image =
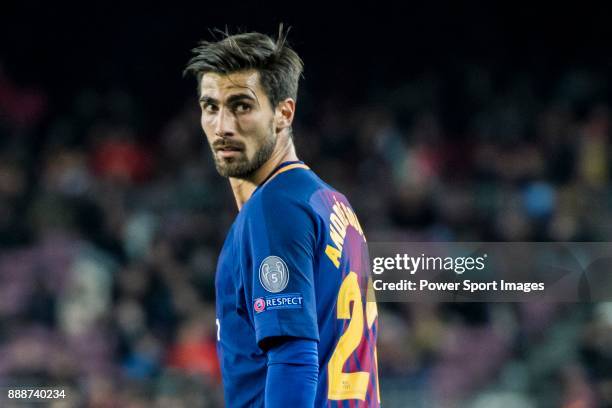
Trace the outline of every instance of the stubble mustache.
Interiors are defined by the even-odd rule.
[[[211,146],[214,151],[223,150],[236,150],[241,151],[245,150],[245,147],[243,143],[239,142],[232,141],[225,139],[216,139],[211,145]]]

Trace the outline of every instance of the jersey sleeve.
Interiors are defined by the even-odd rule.
[[[248,250],[250,261],[246,270],[245,283],[246,299],[255,329],[257,342],[261,347],[267,339],[279,336],[288,336],[319,341],[314,285],[314,260],[317,232],[317,215],[306,205],[289,197],[270,194],[261,198],[253,210],[258,216],[250,217]]]

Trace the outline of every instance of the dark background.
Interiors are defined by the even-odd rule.
[[[192,84],[182,78],[181,71],[190,55],[189,51],[200,39],[209,38],[211,28],[275,33],[279,22],[291,27],[291,42],[306,62],[304,86],[315,95],[337,93],[350,98],[365,98],[374,90],[390,88],[415,75],[433,71],[442,72],[453,87],[452,78],[466,64],[484,64],[505,79],[527,72],[536,77],[536,91],[545,94],[550,91],[546,86],[569,67],[586,67],[607,76],[612,68],[610,41],[611,30],[605,7],[534,4],[522,5],[511,2],[417,2],[400,6],[390,4],[354,5],[297,3],[263,7],[255,2],[203,4],[193,3],[174,4],[114,5],[109,2],[77,5],[50,5],[46,2],[26,1],[4,3],[0,18],[0,44],[5,68],[16,82],[46,87],[58,110],[69,104],[77,91],[84,88],[105,89],[121,88],[133,93],[141,101],[150,126],[160,125],[151,119],[176,111],[177,102],[190,95]],[[462,105],[446,101],[456,109]]]

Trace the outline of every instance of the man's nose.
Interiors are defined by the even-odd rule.
[[[234,128],[235,124],[233,115],[224,108],[219,110],[217,118],[215,129],[215,134],[220,137],[228,137],[234,135]]]

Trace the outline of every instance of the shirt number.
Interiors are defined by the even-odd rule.
[[[362,339],[364,331],[364,309],[356,272],[351,271],[345,278],[340,287],[337,303],[337,319],[350,319],[347,330],[340,338],[328,363],[328,399],[333,400],[358,399],[365,400],[370,376],[369,372],[362,371],[346,373],[342,371],[343,366],[352,353],[356,350]],[[369,329],[373,326],[377,315],[376,302],[367,302],[366,313],[366,321]],[[378,400],[380,400],[377,381]],[[377,361],[375,348],[375,365]],[[351,311],[351,302],[353,306]]]

